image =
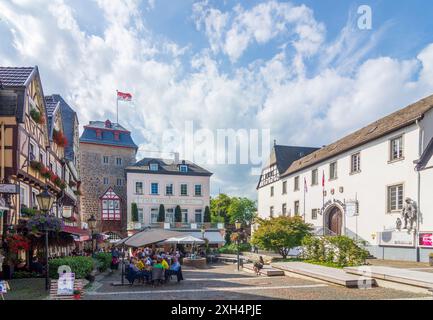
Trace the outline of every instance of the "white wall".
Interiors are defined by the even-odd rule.
[[[127,172],[127,204],[128,226],[131,221],[131,204],[136,202],[139,209],[144,208],[144,224],[150,224],[151,220],[151,208],[159,208],[160,203],[164,204],[165,209],[175,208],[177,204],[183,209],[188,209],[188,222],[195,222],[195,209],[201,209],[204,216],[205,207],[210,205],[210,177],[204,176],[195,176],[177,175],[159,174],[137,173]],[[166,184],[170,183],[174,184],[174,196],[166,196],[165,193]],[[151,183],[159,183],[159,195],[150,195]],[[135,194],[135,190],[136,182],[143,182],[143,195],[139,195]],[[188,184],[188,196],[180,196],[180,184]],[[202,196],[194,196],[194,187],[197,183],[202,185]]]
[[[387,228],[393,228],[400,213],[387,213],[387,186],[404,183],[404,197],[409,197],[417,201],[417,175],[414,169],[413,161],[418,159],[419,131],[415,124],[405,128],[333,158],[284,178],[273,184],[275,188],[275,197],[270,197],[270,185],[258,190],[259,210],[259,215],[263,217],[269,217],[269,208],[272,204],[275,208],[275,214],[281,213],[282,203],[286,202],[288,212],[294,213],[294,203],[297,199],[300,203],[300,214],[303,215],[304,201],[304,177],[306,178],[308,189],[305,204],[306,221],[317,226],[323,226],[323,217],[319,214],[317,220],[311,220],[311,212],[313,208],[321,209],[323,204],[322,189],[322,173],[325,172],[325,189],[328,193],[323,202],[330,200],[338,200],[342,202],[358,199],[359,203],[359,216],[348,218],[344,222],[346,227],[374,246],[378,241],[372,235]],[[403,133],[404,147],[404,159],[400,161],[389,163],[389,139],[395,137]],[[351,155],[357,152],[361,152],[361,173],[350,175]],[[336,159],[338,163],[338,179],[329,182],[329,164]],[[311,187],[311,170],[318,168],[318,185]],[[283,180],[288,180],[288,195],[281,195]],[[294,192],[294,177],[299,175],[299,191]],[[334,196],[331,193],[331,189],[335,190]],[[338,191],[343,186],[343,192]]]

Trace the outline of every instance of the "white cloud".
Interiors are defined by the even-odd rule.
[[[0,28],[12,42],[0,42],[0,60],[22,66],[39,65],[46,94],[60,92],[78,111],[81,125],[91,120],[115,119],[115,89],[131,92],[135,96],[133,105],[120,104],[120,122],[132,131],[137,143],[145,150],[182,151],[182,138],[185,121],[193,120],[196,129],[207,128],[213,131],[220,128],[269,128],[280,144],[313,145],[327,144],[335,139],[394,110],[433,92],[433,43],[411,59],[403,60],[387,57],[365,60],[365,56],[374,46],[381,33],[375,33],[373,40],[365,35],[356,40],[351,37],[359,37],[355,30],[346,27],[335,41],[326,42],[324,25],[314,19],[313,11],[307,7],[268,1],[246,10],[239,5],[233,10],[225,12],[212,7],[205,1],[194,5],[197,27],[209,37],[210,48],[196,52],[149,30],[139,11],[140,1],[125,1],[97,0],[97,13],[105,21],[98,21],[103,31],[97,34],[86,29],[78,22],[85,8],[74,6],[75,2],[40,0],[36,1],[14,0],[0,3]],[[212,179],[213,190],[255,197],[256,177],[250,176],[248,166],[215,166],[208,167],[216,173]],[[279,51],[269,60],[256,60],[247,65],[223,69],[216,54],[221,51],[235,62],[253,43],[266,45],[278,38]],[[305,60],[311,57],[321,59],[326,56],[330,58],[308,73]],[[161,145],[162,134],[169,129],[175,130],[176,140]]]

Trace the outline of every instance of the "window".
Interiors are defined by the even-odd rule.
[[[329,176],[330,176],[329,180],[332,180],[337,179],[337,162],[332,162],[331,164],[330,162],[329,172]]]
[[[36,195],[39,193],[34,190],[32,190],[32,202],[31,204],[32,208],[37,208],[38,206]]]
[[[108,185],[109,183],[109,179],[106,177],[103,178],[103,183],[104,185]]]
[[[151,224],[155,224],[158,223],[158,215],[159,209],[157,208],[151,208]]]
[[[360,153],[356,153],[351,156],[351,173],[357,173],[361,171],[360,162]]]
[[[299,176],[298,176],[294,178],[294,191],[299,191]]]
[[[282,203],[282,215],[285,216],[286,216],[287,210],[287,206],[285,202],[283,205]]]
[[[158,183],[151,183],[151,194],[154,195],[158,195],[159,193],[158,187]]]
[[[36,148],[34,144],[32,143],[30,143],[29,146],[29,159],[32,161],[36,160]]]
[[[172,208],[166,210],[165,218],[165,222],[170,223],[174,223],[174,209]]]
[[[195,185],[195,196],[201,196],[202,194],[202,186],[200,185]]]
[[[181,189],[180,187],[181,191],[181,196],[186,196],[188,195],[187,184],[182,184],[180,185]]]
[[[387,208],[388,206],[388,212],[392,212],[401,210],[403,207],[403,185],[401,184],[399,185],[389,186],[388,189],[388,203]]]
[[[198,223],[202,223],[202,210],[200,209],[196,209],[195,212],[195,222]]]
[[[166,187],[166,195],[172,196],[173,194],[173,184],[167,184]]]
[[[295,201],[294,204],[294,212],[295,216],[298,215],[299,215],[299,201]]]
[[[186,165],[180,165],[179,167],[179,171],[184,173],[188,172],[188,166]]]
[[[122,164],[122,158],[116,158],[116,164],[117,166],[121,166]]]
[[[283,181],[282,188],[282,194],[287,194],[287,181]]]
[[[274,208],[272,205],[270,208],[270,216],[271,218],[274,217]]]
[[[103,156],[103,164],[109,164],[109,157],[107,156]]]
[[[401,136],[390,140],[390,161],[393,161],[398,160],[403,158],[403,137]]]
[[[188,209],[181,209],[182,221],[182,223],[188,223]]]
[[[102,220],[111,220],[120,221],[121,219],[121,212],[120,199],[116,193],[114,192],[112,188],[108,188],[110,189],[103,195],[102,200]]]
[[[138,222],[142,223],[143,225],[144,221],[144,215],[143,208],[138,208]]]
[[[122,186],[122,181],[123,183],[122,179],[119,179],[118,177],[117,181],[116,185],[117,183],[117,186]]]
[[[317,220],[318,213],[318,209],[312,209],[311,219],[313,220]]]
[[[153,171],[158,171],[158,164],[156,163],[151,163],[150,166],[150,170]]]
[[[318,169],[314,169],[313,171],[312,169],[311,180],[311,185],[318,185]]]
[[[143,194],[143,182],[136,182],[135,187],[135,193],[138,194]]]
[[[274,195],[274,186],[271,186],[270,189],[270,196],[273,197]]]

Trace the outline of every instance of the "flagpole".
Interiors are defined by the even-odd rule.
[[[119,103],[118,94],[118,90],[116,90],[116,102],[117,116],[117,123],[116,121],[117,125],[119,123],[118,114],[119,116],[118,109],[118,101]]]

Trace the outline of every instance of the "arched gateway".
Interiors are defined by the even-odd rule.
[[[342,233],[343,215],[341,210],[338,206],[334,206],[329,209],[329,210],[326,217],[327,217],[326,222],[328,230],[329,230],[334,234],[339,235],[343,234]]]

